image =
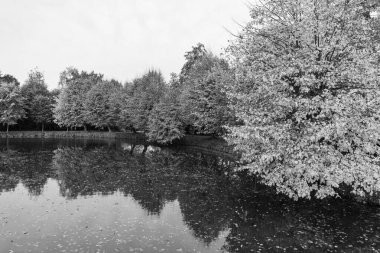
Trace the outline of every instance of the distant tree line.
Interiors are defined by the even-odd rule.
[[[186,53],[185,57],[186,61],[179,74],[172,74],[169,83],[165,81],[160,71],[156,70],[151,70],[130,82],[123,84],[115,80],[106,80],[102,74],[92,72],[80,71],[75,68],[69,67],[60,74],[59,89],[51,91],[48,90],[42,73],[36,69],[30,72],[28,78],[21,87],[18,81],[10,75],[1,76],[1,88],[0,92],[1,100],[1,122],[8,131],[9,127],[18,124],[12,128],[19,130],[38,129],[43,129],[90,130],[96,130],[144,132],[151,141],[166,144],[180,138],[186,134],[195,134],[220,136],[227,132],[226,126],[236,123],[236,119],[233,112],[228,106],[227,97],[223,87],[229,76],[229,67],[226,61],[205,50],[204,44],[199,44]]]

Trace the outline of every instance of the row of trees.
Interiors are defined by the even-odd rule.
[[[60,85],[61,89],[54,112],[55,122],[62,127],[87,129],[93,127],[100,129],[118,129],[124,131],[143,132],[148,136],[149,140],[164,144],[169,143],[187,134],[223,135],[226,131],[226,125],[233,124],[235,120],[233,112],[228,106],[228,100],[222,84],[226,81],[229,68],[227,62],[206,51],[203,44],[199,44],[185,55],[186,61],[179,75],[172,74],[170,81],[166,83],[160,71],[152,70],[128,83],[122,84],[114,80],[104,80],[103,75],[92,72],[79,71],[73,68],[68,68],[60,75]]]
[[[45,124],[55,123],[61,128],[78,130],[101,129],[141,132],[145,133],[151,141],[166,144],[180,138],[186,134],[198,134],[219,136],[225,134],[227,130],[226,126],[237,123],[233,112],[228,106],[227,96],[224,87],[229,80],[232,73],[227,62],[205,50],[204,45],[199,44],[186,53],[185,57],[186,61],[179,74],[172,74],[168,84],[164,79],[160,71],[152,70],[124,85],[115,80],[106,80],[103,75],[93,72],[80,71],[70,66],[60,74],[59,89],[52,92],[48,91],[42,73],[37,70],[31,71],[22,88],[16,79],[8,75],[1,78],[1,123],[8,125],[19,123],[20,127],[31,129],[33,125],[44,128]]]

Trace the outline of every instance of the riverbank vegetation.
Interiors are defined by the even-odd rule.
[[[358,196],[375,195],[380,191],[380,109],[380,52],[380,20],[373,14],[378,5],[377,1],[321,0],[317,1],[301,0],[267,0],[258,5],[251,5],[251,21],[246,24],[227,49],[224,58],[211,54],[200,43],[185,54],[185,62],[179,74],[173,74],[167,84],[159,70],[151,70],[142,76],[124,84],[114,80],[105,80],[101,74],[68,68],[61,73],[58,92],[40,93],[35,90],[27,92],[25,87],[30,83],[40,83],[40,90],[47,90],[42,78],[38,78],[38,71],[31,72],[28,80],[20,89],[17,80],[8,75],[1,77],[0,103],[1,123],[8,125],[25,122],[40,124],[55,122],[58,126],[68,129],[101,129],[144,132],[151,141],[167,144],[187,134],[225,136],[242,154],[240,169],[247,170],[260,178],[262,182],[295,199],[316,197],[339,196],[341,189],[346,188]],[[26,94],[40,94],[31,96],[35,99],[31,103]]]

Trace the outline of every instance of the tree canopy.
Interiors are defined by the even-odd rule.
[[[18,86],[20,85],[20,84],[18,80],[13,76],[8,74],[2,75],[0,71],[0,82],[11,83],[15,83],[17,87]]]
[[[226,131],[225,126],[231,123],[230,119],[234,118],[232,111],[227,105],[228,101],[224,88],[223,78],[231,74],[229,68],[228,64],[225,60],[218,57],[209,52],[205,49],[203,44],[199,44],[190,51],[186,53],[185,56],[186,61],[180,74],[179,83],[181,89],[180,100],[180,107],[183,122],[188,132],[198,134],[223,135]]]
[[[147,128],[149,116],[155,104],[159,102],[160,99],[163,95],[166,88],[166,84],[163,77],[161,72],[154,70],[150,70],[142,76],[137,78],[133,80],[132,84],[130,84],[126,87],[127,91],[127,95],[128,99],[124,105],[123,105],[121,114],[123,118],[128,119],[129,122],[124,122],[127,124],[123,127],[131,127],[145,132],[148,130]]]
[[[42,129],[45,123],[52,122],[53,118],[53,109],[55,101],[54,102],[53,95],[49,91],[42,72],[37,69],[29,71],[28,77],[24,83],[21,88],[21,93],[25,100],[24,106],[25,114],[24,125],[33,124],[42,124]]]
[[[30,116],[33,121],[42,125],[42,131],[44,131],[44,126],[45,124],[53,121],[53,113],[54,103],[55,103],[52,97],[49,96],[37,95],[34,98],[30,108]]]
[[[228,92],[232,107],[244,125],[231,128],[230,140],[243,152],[242,167],[259,176],[264,183],[271,186],[295,199],[300,198],[337,196],[339,187],[343,185],[348,185],[355,194],[372,194],[380,190],[379,145],[380,134],[379,115],[380,96],[379,83],[379,43],[374,40],[378,32],[373,25],[375,21],[367,17],[362,1],[328,0],[317,1],[301,0],[268,0],[259,5],[252,6],[251,20],[228,49],[235,72],[235,80],[229,88]]]
[[[117,99],[118,94],[121,92],[122,86],[119,82],[113,80],[111,81],[104,81],[100,82],[91,88],[86,95],[85,101],[84,105],[86,113],[86,122],[89,124],[99,128],[106,128],[111,130],[111,127],[116,125],[119,118],[121,109]]]
[[[7,133],[9,128],[9,125],[13,125],[17,124],[17,121],[23,118],[25,114],[24,107],[23,109],[24,103],[24,99],[21,95],[20,88],[17,83],[13,81],[9,83],[5,81],[0,81],[0,123],[7,126]]]
[[[85,106],[85,101],[87,93],[95,86],[102,81],[104,75],[93,72],[88,73],[84,71],[80,72],[74,68],[68,68],[61,73],[59,83],[61,87],[61,91],[59,95],[57,100],[57,104],[55,108],[55,122],[61,126],[76,127],[86,127],[89,122],[87,122],[87,114]]]
[[[175,140],[179,139],[185,135],[184,126],[182,121],[181,121],[179,96],[181,91],[178,86],[179,83],[178,76],[174,74],[172,74],[167,91],[160,100],[159,103],[155,104],[149,118],[148,123],[148,131],[147,136],[150,141],[154,141],[161,144],[166,144],[171,143]]]

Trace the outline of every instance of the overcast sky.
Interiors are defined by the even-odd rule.
[[[134,78],[151,68],[161,69],[166,79],[172,71],[178,73],[184,62],[184,53],[199,42],[204,43],[207,49],[219,55],[232,37],[224,28],[236,32],[240,30],[236,22],[244,24],[249,20],[249,11],[246,0],[53,0],[1,0],[0,15],[0,71],[4,74],[12,74],[23,84],[30,70],[37,67],[45,74],[46,81],[50,89],[57,87],[59,75],[66,67],[72,66],[82,70],[93,71],[103,73],[106,78],[114,78],[123,82]]]

